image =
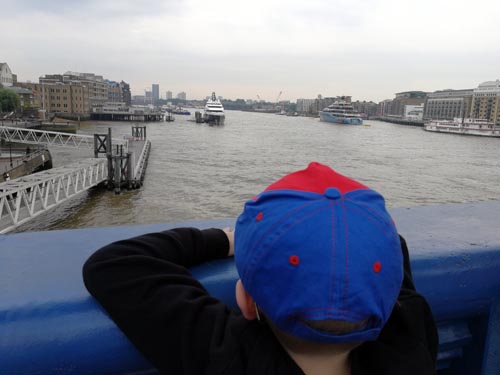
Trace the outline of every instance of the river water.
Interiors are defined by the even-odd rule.
[[[365,126],[345,126],[321,122],[316,118],[294,117],[227,110],[225,126],[213,127],[188,121],[192,116],[177,116],[174,123],[146,123],[148,139],[153,143],[143,188],[138,190],[126,191],[119,195],[101,189],[88,192],[20,227],[17,231],[27,231],[154,223],[219,218],[233,218],[239,215],[243,202],[261,191],[271,182],[289,172],[306,167],[309,162],[316,161],[327,164],[339,172],[356,179],[383,194],[389,207],[398,207],[493,200],[500,200],[500,139],[426,132],[421,128],[368,120]],[[111,126],[114,138],[131,134],[131,122],[88,122],[81,125],[81,133],[107,133],[107,128]],[[59,166],[83,157],[93,157],[88,152],[53,148],[54,166]]]

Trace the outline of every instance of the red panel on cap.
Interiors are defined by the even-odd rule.
[[[330,187],[335,187],[343,194],[355,190],[369,188],[356,181],[337,173],[329,167],[313,161],[306,169],[289,174],[267,187],[265,191],[274,190],[294,190],[311,192],[323,194],[326,189]]]

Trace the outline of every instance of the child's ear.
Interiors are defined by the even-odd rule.
[[[237,304],[241,311],[243,316],[248,320],[254,320],[257,318],[257,314],[256,307],[254,301],[250,295],[245,290],[241,280],[238,280],[235,287],[236,299]]]

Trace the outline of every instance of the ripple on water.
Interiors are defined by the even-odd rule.
[[[142,189],[116,196],[111,192],[97,192],[85,193],[20,228],[20,230],[37,230],[137,224],[235,217],[239,214],[244,203],[276,179],[292,171],[304,168],[310,161],[317,161],[330,165],[339,172],[355,178],[383,194],[389,207],[410,207],[430,204],[467,202],[500,199],[500,146],[500,140],[430,133],[418,128],[367,120],[369,127],[344,126],[320,122],[316,119],[232,111],[227,111],[227,121],[223,127],[210,127],[187,121],[189,117],[177,116],[174,123],[145,123],[152,148],[145,183]],[[90,123],[82,123],[81,131],[92,135],[95,131],[106,134],[108,125],[113,128],[113,138],[130,134],[131,123]],[[51,150],[56,166],[85,157],[93,156],[81,151]]]

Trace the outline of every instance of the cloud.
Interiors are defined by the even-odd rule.
[[[131,18],[152,15],[157,15],[166,12],[177,12],[182,8],[183,0],[156,1],[152,0],[143,0],[139,1],[131,0],[47,0],[43,1],[33,0],[17,0],[6,3],[4,8],[7,13],[25,16],[34,13],[39,14],[56,15],[60,17],[85,17],[112,18],[128,17]],[[86,20],[91,23],[98,20],[88,19]]]
[[[483,81],[498,78],[500,51],[497,47],[500,24],[496,19],[500,11],[500,1],[477,0],[473,3],[463,0],[422,0],[418,2],[379,0],[318,0],[298,1],[257,0],[249,1],[220,0],[116,1],[109,0],[53,1],[16,0],[5,4],[7,17],[0,22],[0,34],[10,36],[0,40],[1,59],[7,61],[20,78],[36,80],[40,75],[70,70],[95,72],[111,79],[131,81],[132,89],[139,93],[154,81],[173,91],[191,90],[191,97],[205,96],[219,85],[232,91],[222,96],[254,97],[256,93],[272,98],[282,89],[284,98],[313,97],[320,93],[331,96],[340,91],[365,99],[385,99],[395,92],[414,89],[431,90],[447,87],[470,88]]]

